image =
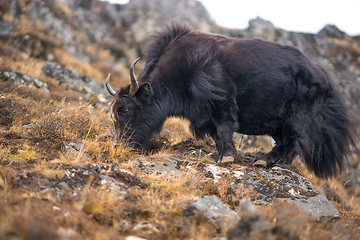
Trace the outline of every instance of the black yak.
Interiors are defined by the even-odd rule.
[[[130,72],[131,84],[124,86],[116,92],[109,85],[109,75],[106,81],[106,86],[110,94],[114,96],[110,109],[115,126],[115,144],[120,134],[127,139],[132,147],[139,149],[146,147],[153,133],[160,130],[167,116],[179,116],[190,120],[192,130],[197,137],[208,135],[214,138],[219,155],[218,162],[232,162],[237,154],[233,141],[233,132],[254,135],[268,134],[276,141],[276,146],[267,154],[256,160],[254,164],[259,166],[289,168],[297,155],[302,154],[308,168],[321,178],[335,177],[343,169],[346,158],[355,139],[355,129],[341,96],[326,72],[312,62],[296,48],[258,39],[241,39],[200,32],[179,24],[173,24],[152,36],[152,41],[147,46],[145,67],[137,79],[134,74],[134,66],[138,59],[132,64]]]

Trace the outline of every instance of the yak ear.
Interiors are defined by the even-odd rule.
[[[143,84],[139,87],[138,93],[139,93],[144,96],[150,96],[152,94],[153,90],[153,89],[150,83],[148,82],[147,82]]]

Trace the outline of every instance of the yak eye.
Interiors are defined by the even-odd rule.
[[[129,108],[127,107],[126,107],[122,109],[122,114],[125,115],[129,112]]]

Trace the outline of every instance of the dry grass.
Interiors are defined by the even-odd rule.
[[[50,95],[42,101],[34,100],[42,97],[41,93],[25,89],[0,94],[0,110],[2,114],[0,138],[0,214],[7,217],[0,218],[0,239],[16,238],[21,239],[31,238],[38,239],[85,239],[122,238],[129,235],[135,235],[150,239],[212,239],[217,236],[225,236],[228,229],[215,227],[200,216],[184,217],[183,211],[195,198],[207,195],[217,195],[226,205],[239,212],[239,201],[245,198],[256,199],[256,192],[239,187],[236,195],[230,192],[228,179],[212,180],[198,174],[192,169],[201,169],[211,160],[209,155],[198,149],[214,149],[213,142],[206,139],[197,141],[193,140],[186,121],[179,119],[168,119],[163,130],[154,140],[153,148],[144,154],[134,152],[123,144],[118,148],[112,148],[113,125],[110,118],[104,110],[94,108],[85,103],[52,100]],[[320,189],[326,185],[340,193],[342,201],[338,206],[346,220],[325,226],[301,214],[295,206],[282,203],[268,208],[260,208],[257,212],[262,214],[264,228],[251,230],[248,239],[352,239],[342,237],[346,234],[352,237],[359,233],[359,215],[344,208],[345,204],[355,209],[357,198],[351,196],[339,182],[318,180],[306,171],[301,172]],[[143,172],[135,165],[142,161],[160,163],[176,157],[188,161],[197,161],[193,168],[184,168],[177,173],[156,175]],[[126,188],[122,185],[104,184],[100,176],[106,176],[123,182],[130,187]],[[244,151],[254,152],[259,149],[242,142],[239,138],[236,145]],[[100,170],[89,175],[79,174],[85,172],[91,172],[93,166],[101,166]],[[194,154],[180,155],[184,148],[188,151],[194,148]],[[30,128],[22,127],[30,124]]]

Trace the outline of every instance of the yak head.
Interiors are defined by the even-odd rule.
[[[114,122],[115,130],[115,137],[114,146],[118,145],[120,137],[121,138],[128,142],[134,149],[141,149],[145,147],[149,139],[149,135],[151,130],[147,128],[148,125],[144,109],[148,103],[153,91],[151,84],[147,82],[139,85],[134,73],[134,67],[140,58],[138,58],[131,64],[130,71],[131,84],[122,87],[116,92],[109,84],[110,78],[110,74],[108,75],[105,85],[108,91],[114,98],[110,105],[110,113]]]

